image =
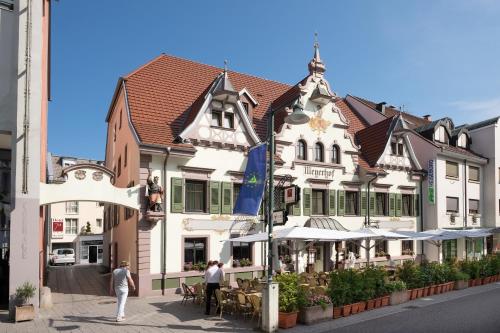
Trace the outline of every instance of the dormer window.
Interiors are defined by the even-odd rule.
[[[212,108],[211,115],[211,126],[214,127],[226,128],[233,129],[234,127],[234,116],[233,109],[231,105],[224,105],[223,108],[225,110],[213,109]]]
[[[444,126],[439,126],[436,130],[434,134],[434,140],[441,143],[447,143],[447,139],[446,130]]]
[[[404,146],[402,142],[392,142],[391,145],[391,154],[394,155],[399,156],[403,156],[404,154]]]
[[[242,102],[243,107],[248,115],[249,112],[249,103],[246,102]]]
[[[458,139],[457,141],[457,145],[458,147],[467,148],[467,134],[461,134]]]

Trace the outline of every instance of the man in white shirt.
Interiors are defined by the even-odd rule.
[[[220,289],[220,285],[219,283],[222,277],[223,272],[218,266],[218,261],[214,261],[211,266],[207,267],[205,274],[206,292],[206,309],[205,314],[210,316],[210,309],[212,296],[215,290]],[[218,309],[218,303],[217,306]]]
[[[129,269],[129,265],[127,261],[122,261],[119,268],[116,269],[112,272],[110,284],[110,295],[114,292],[117,298],[117,314],[116,321],[119,322],[125,320],[125,314],[124,312],[126,300],[129,292],[129,286],[135,292],[135,285],[131,277]]]

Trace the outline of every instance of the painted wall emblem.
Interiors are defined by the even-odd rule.
[[[75,178],[79,180],[81,180],[85,179],[86,175],[86,171],[82,170],[78,170],[76,171],[75,172]]]
[[[101,181],[103,178],[103,172],[101,171],[95,171],[94,173],[93,171],[92,177],[94,181]]]
[[[326,129],[330,126],[331,122],[327,120],[322,118],[322,113],[320,113],[316,116],[312,117],[309,121],[309,125],[312,130],[318,134],[318,135],[322,133],[326,133]]]

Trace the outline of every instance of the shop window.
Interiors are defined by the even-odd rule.
[[[388,216],[388,207],[387,203],[388,199],[388,194],[386,193],[375,193],[375,198],[376,204],[375,211],[375,215],[382,216]]]
[[[388,242],[385,240],[375,240],[375,257],[382,257],[388,254]]]
[[[69,218],[71,219],[65,219],[65,233],[68,234],[75,234],[75,236],[78,232],[78,219],[73,219]]]
[[[414,253],[414,242],[411,240],[402,240],[402,255],[413,255]]]
[[[443,240],[442,243],[442,247],[443,257],[444,261],[456,258],[457,256],[457,240],[455,239],[453,240]]]
[[[361,240],[355,240],[351,241],[347,241],[346,244],[346,251],[347,249],[346,258],[347,258],[349,253],[351,252],[355,254],[358,258],[360,256],[361,246]]]
[[[297,159],[302,160],[306,160],[307,158],[307,145],[305,141],[303,140],[299,140],[298,142],[298,146]]]
[[[312,189],[312,215],[325,215],[325,198],[326,198],[325,194],[326,190],[322,190]]]
[[[479,200],[471,199],[469,199],[469,214],[479,214]]]
[[[184,246],[184,266],[188,265],[192,265],[202,263],[206,263],[207,253],[207,238],[185,238],[183,248]]]
[[[245,261],[253,263],[253,258],[252,254],[253,250],[253,243],[237,242],[232,242],[232,253],[233,265],[240,265]],[[232,238],[239,237],[239,235],[233,235]]]
[[[459,172],[458,163],[449,161],[446,161],[446,177],[451,178],[458,179],[459,177]]]
[[[78,214],[79,210],[79,205],[78,201],[69,201],[65,203],[66,209],[66,213],[69,214]]]
[[[480,169],[477,167],[469,166],[469,181],[473,181],[478,182],[480,181]]]
[[[357,191],[346,191],[345,194],[345,215],[359,215],[359,203],[358,205],[359,199],[359,192]]]
[[[206,186],[206,182],[202,181],[186,180],[185,185],[185,199],[186,207],[185,212],[207,212],[206,206],[207,198]]]
[[[456,197],[446,197],[446,209],[447,213],[458,213],[459,209],[459,199]]]

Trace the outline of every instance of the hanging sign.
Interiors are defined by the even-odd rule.
[[[428,202],[431,204],[435,204],[435,161],[433,160],[429,160],[428,163],[428,175],[427,179],[428,185]]]
[[[63,219],[57,218],[52,218],[52,239],[56,239],[63,238],[64,234],[64,223]]]

